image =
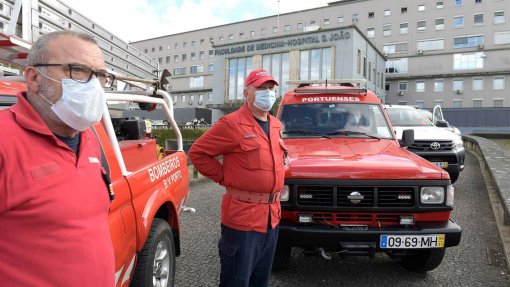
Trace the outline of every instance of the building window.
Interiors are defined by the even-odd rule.
[[[459,92],[463,91],[463,80],[461,79],[454,79],[452,83],[452,87],[453,91],[455,91]]]
[[[510,31],[505,31],[507,32],[498,32],[494,33],[494,45],[510,44]]]
[[[429,40],[418,41],[417,44],[417,50],[426,51],[433,50],[437,50],[444,49],[444,39],[431,39]]]
[[[195,97],[192,93],[190,96],[190,101],[193,102],[194,102],[195,98]]]
[[[418,5],[418,11],[425,11],[425,5],[421,4],[422,5]]]
[[[200,40],[200,45],[203,45],[205,42],[205,40],[203,39]]]
[[[367,37],[370,38],[374,38],[375,36],[375,28],[373,27],[368,27],[367,30]]]
[[[383,25],[383,36],[391,36],[391,24],[385,24],[387,25]]]
[[[184,104],[186,101],[186,96],[184,95],[182,95],[181,100]]]
[[[407,91],[407,81],[400,81],[398,87],[398,91],[400,92]]]
[[[190,69],[190,74],[202,73],[203,71],[203,65],[194,65],[196,66],[191,66]]]
[[[181,75],[185,75],[186,71],[185,67],[176,67],[178,68],[174,68],[174,75],[177,76]]]
[[[298,23],[297,26],[297,30],[299,31],[303,31],[303,24],[302,23]]]
[[[361,72],[361,50],[358,49],[357,52],[357,73],[360,74]]]
[[[389,74],[398,73],[407,73],[408,71],[408,59],[406,58],[400,58],[398,59],[389,59],[386,63],[386,73],[391,73]]]
[[[208,102],[211,102],[213,99],[213,95],[210,91],[208,94]]]
[[[200,105],[203,101],[203,94],[199,94],[198,101]]]
[[[234,35],[233,34],[229,34],[228,38],[229,40],[233,40],[234,39]]]
[[[494,99],[493,102],[493,106],[496,107],[503,107],[503,99]]]
[[[321,48],[323,49],[303,50],[300,53],[300,80],[308,80],[331,79],[332,77],[332,48]]]
[[[214,72],[214,63],[213,65],[212,63],[208,65],[208,72]]]
[[[400,34],[408,34],[408,23],[400,23]]]
[[[419,20],[421,21],[417,21],[417,30],[420,31],[425,31],[426,27],[426,21],[424,20]]]
[[[455,100],[452,100],[452,108],[462,108],[462,100],[457,99],[453,99]]]
[[[291,26],[289,25],[285,25],[285,31],[287,32],[291,31]]]
[[[158,63],[161,65],[163,62],[163,58],[162,57],[158,57]]]
[[[416,81],[416,92],[425,92],[425,82],[423,81]]]
[[[273,34],[277,34],[278,32],[278,27],[273,27]]]
[[[198,77],[190,77],[190,83],[189,87],[192,88],[201,88],[203,87],[204,77],[202,76]],[[192,101],[193,101],[193,99],[189,99]]]
[[[503,90],[505,87],[505,77],[503,76],[495,76],[493,79],[493,89],[496,90]]]
[[[391,10],[389,9],[385,9],[384,12],[384,16],[390,16],[391,14]]]
[[[213,58],[214,56],[214,50],[213,49],[209,49],[209,58]]]
[[[174,49],[177,49],[179,46],[179,44],[177,43],[174,44]]]
[[[187,42],[183,42],[182,47],[185,48],[187,47]]]
[[[200,60],[204,60],[205,58],[205,51],[200,51],[199,54],[199,58]]]
[[[196,53],[195,52],[191,52],[190,56],[190,60],[193,61],[197,60],[196,59]]]
[[[416,107],[420,108],[418,109],[423,109],[424,107],[424,101],[422,100],[416,100]]]
[[[456,37],[454,39],[454,48],[462,48],[473,47],[482,46],[484,42],[484,40],[483,35],[476,35],[478,36],[474,36]]]
[[[353,14],[352,18],[352,22],[353,24],[357,24],[359,20],[359,14]]]
[[[182,62],[185,62],[187,59],[187,54],[182,54],[181,59]]]
[[[148,49],[146,49],[143,51],[147,54],[148,53]]]
[[[165,63],[168,64],[171,62],[171,57],[170,56],[166,56],[166,58]]]
[[[176,104],[178,99],[178,95],[174,95],[173,98],[173,104]]]
[[[474,91],[478,91],[483,90],[483,78],[473,78],[472,83],[472,90]]]
[[[482,13],[478,14],[474,14],[474,25],[483,25],[484,21],[484,14]]]
[[[484,60],[485,54],[482,52],[478,52],[474,53],[466,53],[454,54],[454,70],[473,69],[482,69],[484,65]]]
[[[438,106],[443,107],[443,100],[434,100],[433,104],[434,106]]]
[[[407,7],[401,7],[401,14],[407,14]]]
[[[383,45],[383,53],[388,54],[400,53],[407,52],[408,48],[408,43],[406,42],[402,42],[400,43],[393,43],[385,45]]]
[[[397,104],[400,105],[407,105],[407,101],[398,101]]]
[[[255,31],[251,31],[250,34],[252,38],[255,36]]]
[[[191,42],[191,46],[195,46],[196,45],[196,41],[192,40]]]
[[[497,11],[495,12],[494,13],[494,24],[500,24],[505,23],[505,20],[504,11]]]
[[[444,4],[443,1],[436,1],[436,8],[439,9],[440,9],[444,8]]]
[[[444,90],[444,80],[442,79],[435,79],[434,82],[434,92],[443,92]]]
[[[243,93],[244,89],[244,80],[249,73],[253,70],[253,57],[242,57],[240,58],[232,58],[228,60],[228,81],[227,88],[228,86],[227,96],[228,100],[242,100],[244,97]]]
[[[330,24],[330,20],[326,18],[326,19],[323,20],[324,25],[329,25]]]
[[[483,3],[483,0],[475,0],[475,2],[474,0],[475,4],[479,4]]]
[[[344,17],[343,16],[339,16],[338,18],[338,22],[339,24],[344,23]]]
[[[244,38],[244,32],[240,32],[239,34],[239,38]]]
[[[368,18],[374,18],[375,15],[374,12],[368,12]]]
[[[310,22],[310,26],[317,24],[316,23],[316,21],[315,20],[311,20]]]
[[[481,99],[473,99],[473,108],[482,108],[483,106],[483,100]]]
[[[277,95],[282,95],[279,93],[284,93],[289,90],[289,84],[287,83],[289,79],[289,53],[279,53],[273,54],[263,55],[262,60],[262,68],[270,72],[276,79],[280,84],[277,90]]]
[[[173,62],[176,63],[180,62],[179,61],[179,56],[176,54],[174,54],[174,58]]]
[[[220,42],[223,42],[224,40],[224,36],[220,36],[219,39]]]
[[[454,17],[454,26],[455,28],[459,28],[464,26],[464,17],[462,16],[458,16]]]
[[[455,6],[458,6],[456,7],[461,6],[463,5],[463,0],[455,0]]]
[[[444,18],[438,18],[436,19],[435,20],[435,30],[444,30]]]

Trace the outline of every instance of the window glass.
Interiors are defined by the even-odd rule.
[[[444,90],[444,80],[442,79],[438,79],[434,80],[434,91],[437,92],[443,92]]]
[[[453,57],[454,65],[454,70],[471,69],[482,69],[484,65],[484,60],[485,54],[482,52],[477,52],[475,53],[466,53],[454,54],[454,59]]]
[[[505,87],[505,77],[501,76],[495,76],[493,79],[493,89],[496,90],[503,90]]]
[[[400,34],[408,34],[408,23],[401,23],[400,26]]]
[[[505,23],[505,20],[504,11],[496,11],[498,12],[494,12],[494,24],[500,24]]]
[[[484,41],[483,35],[478,35],[474,36],[454,37],[454,48],[458,48],[475,47],[483,45]]]
[[[423,81],[416,81],[416,92],[425,92],[425,82]]]
[[[435,30],[444,30],[444,18],[437,18],[439,19],[435,19]]]
[[[483,78],[473,78],[472,87],[473,90],[476,91],[483,90]]]
[[[228,83],[227,85],[228,89],[227,96],[228,100],[240,100],[244,98],[243,94],[244,90],[244,80],[247,75],[252,71],[253,67],[253,61],[252,57],[243,57],[241,58],[237,58],[229,59],[228,66]]]
[[[464,25],[464,17],[462,16],[458,16],[454,17],[454,27],[456,28],[463,27]]]

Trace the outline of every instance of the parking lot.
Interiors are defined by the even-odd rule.
[[[496,228],[485,187],[477,160],[472,154],[468,154],[465,168],[455,186],[455,209],[452,217],[463,229],[462,241],[459,246],[448,249],[443,263],[437,269],[426,274],[410,273],[381,253],[373,260],[363,257],[334,257],[329,261],[317,256],[307,256],[298,249],[294,249],[291,265],[286,271],[271,274],[270,286],[441,286],[510,286],[510,278],[502,252],[502,246]],[[217,286],[219,281],[219,260],[217,252],[217,243],[220,233],[220,206],[222,187],[210,181],[202,181],[193,184],[187,206],[196,208],[196,214],[184,213],[182,217],[182,234],[181,247],[182,255],[177,259],[176,278],[175,286]]]

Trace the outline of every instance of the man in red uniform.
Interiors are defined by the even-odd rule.
[[[285,150],[280,135],[283,125],[274,117],[268,114],[275,101],[275,85],[279,84],[266,70],[254,70],[246,77],[244,94],[246,102],[239,110],[221,118],[214,126],[194,143],[189,152],[189,157],[199,172],[226,187],[221,208],[221,219],[222,225],[221,238],[218,244],[221,264],[220,286],[267,286],[278,235],[278,228],[281,212],[279,197],[284,182],[284,156]],[[214,157],[223,155],[222,163]]]
[[[28,91],[18,93],[18,103],[0,113],[0,234],[0,286],[36,286],[40,287],[69,286],[109,287],[114,285],[114,256],[108,223],[109,195],[102,177],[101,155],[98,142],[90,127],[101,118],[105,104],[103,87],[110,85],[113,77],[105,71],[105,64],[100,49],[91,36],[71,31],[63,31],[42,35],[32,48],[24,74]]]

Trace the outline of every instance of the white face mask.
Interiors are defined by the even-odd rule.
[[[254,103],[253,103],[255,107],[263,111],[267,111],[271,110],[272,107],[276,100],[276,94],[274,90],[264,89],[266,90],[256,90],[255,93],[255,98]]]
[[[104,106],[105,98],[104,91],[98,79],[94,78],[86,83],[82,83],[71,79],[63,79],[59,81],[43,75],[46,78],[62,84],[62,97],[54,104],[50,102],[42,95],[40,96],[50,104],[53,111],[66,125],[78,131],[83,131],[90,127],[96,122],[100,120],[104,110]]]

